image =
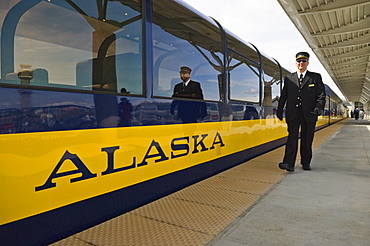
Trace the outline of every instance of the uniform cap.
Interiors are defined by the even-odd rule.
[[[298,52],[296,55],[296,60],[299,59],[309,59],[309,55],[310,57],[309,53],[305,52]]]
[[[188,67],[184,66],[180,68],[180,73],[191,73],[192,70]]]

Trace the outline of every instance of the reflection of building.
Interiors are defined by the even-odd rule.
[[[4,110],[0,110],[0,133],[15,133],[18,125],[21,119],[21,111],[18,109],[2,109]]]
[[[169,114],[171,106],[171,102],[158,102],[156,103],[157,107],[157,113],[159,120],[161,124],[176,123],[178,122],[172,114]]]
[[[134,116],[134,124],[137,125],[144,125],[159,124],[159,120],[160,118],[158,114],[158,109],[156,104],[154,103],[149,102],[145,102],[136,106]]]
[[[209,120],[212,121],[220,121],[220,113],[218,108],[218,104],[207,104],[207,116],[205,117],[209,117]]]
[[[95,112],[93,109],[86,107],[74,105],[61,105],[59,106],[39,107],[35,107],[20,109],[6,109],[0,110],[0,133],[15,133],[26,132],[45,131],[66,130],[83,129],[96,127]]]
[[[244,105],[233,105],[232,108],[233,120],[243,120],[245,119],[244,112]]]
[[[248,120],[259,119],[259,115],[258,112],[254,106],[248,106],[240,104],[241,105],[232,105],[231,110],[232,108],[232,112],[233,120]]]

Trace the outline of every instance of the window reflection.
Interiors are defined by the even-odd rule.
[[[163,5],[162,1],[153,1],[153,30],[152,34],[153,38],[153,92],[154,96],[167,97],[172,97],[174,86],[181,81],[179,74],[179,67],[186,66],[192,68],[192,79],[199,82],[203,90],[204,100],[210,100],[219,101],[221,98],[219,91],[219,76],[222,72],[222,54],[220,53],[222,45],[219,29],[208,22],[201,19],[193,13],[185,9],[179,4],[170,9]],[[180,22],[179,18],[183,18]]]
[[[133,94],[142,94],[142,50],[141,5],[136,1],[127,1],[123,3],[119,1],[109,1],[106,10],[96,2],[76,0],[72,6],[66,1],[54,1],[48,2],[42,1],[29,8],[23,7],[21,1],[13,7],[19,11],[20,19],[5,17],[4,27],[1,31],[2,39],[9,42],[3,42],[3,49],[14,50],[14,54],[10,53],[2,54],[2,73],[1,82],[88,90],[99,90],[120,93],[122,89]],[[11,9],[8,2],[0,1],[1,9],[7,9],[0,14],[2,20]],[[14,42],[12,42],[12,26],[16,26]],[[28,81],[25,72],[31,72]]]
[[[220,100],[218,89],[218,76],[219,72],[213,68],[211,64],[218,64],[211,56],[205,55],[210,52],[193,44],[187,40],[178,38],[166,32],[158,26],[154,26],[153,32],[154,64],[154,82],[153,87],[155,96],[171,97],[175,85],[181,81],[179,74],[179,68],[182,66],[187,66],[192,68],[192,79],[200,82],[203,89],[204,99],[209,100]],[[208,58],[211,62],[207,61]]]
[[[235,100],[239,100],[246,101],[254,103],[259,103],[259,75],[258,69],[256,64],[235,54],[231,53],[230,58],[229,66],[230,74],[229,79],[230,77],[230,99]]]

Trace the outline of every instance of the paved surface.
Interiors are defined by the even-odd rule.
[[[350,118],[336,133],[324,141],[314,152],[314,157],[312,163],[312,171],[303,171],[298,165],[294,173],[289,174],[252,208],[240,216],[232,223],[222,231],[212,240],[206,244],[207,246],[272,245],[276,246],[281,245],[288,246],[303,245],[312,246],[316,245],[335,246],[370,246],[370,121],[366,120],[360,122]],[[320,130],[315,137],[320,135]]]

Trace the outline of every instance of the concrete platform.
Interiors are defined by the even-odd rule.
[[[250,209],[236,219],[213,239],[205,245],[209,246],[274,245],[293,246],[297,245],[354,246],[370,246],[370,121],[366,120],[360,122],[350,118],[339,130],[317,147],[314,153],[312,164],[312,171],[304,171],[297,165],[295,173],[287,174],[285,178],[257,203]],[[321,130],[315,134],[315,139],[320,138]]]

